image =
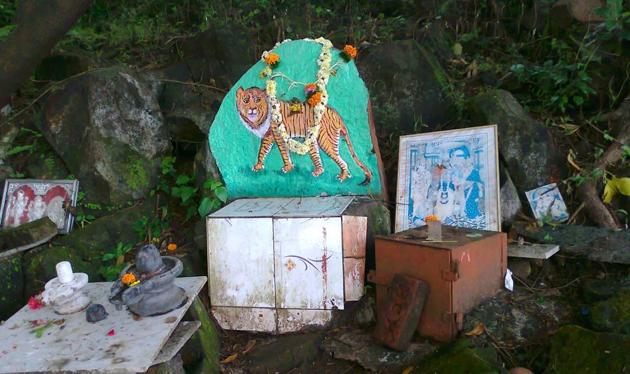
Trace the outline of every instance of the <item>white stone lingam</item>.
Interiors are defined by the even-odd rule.
[[[56,269],[57,277],[52,279],[46,283],[43,295],[44,304],[51,305],[57,314],[69,314],[81,311],[90,304],[90,300],[82,290],[88,282],[88,275],[84,273],[73,273],[70,262],[66,261],[62,261],[56,265]]]

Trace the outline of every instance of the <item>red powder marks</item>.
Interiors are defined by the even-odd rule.
[[[108,331],[107,336],[113,336],[115,335],[115,331],[114,329],[110,329],[112,330]]]
[[[42,301],[41,300],[41,294],[38,295],[32,296],[31,296],[28,301],[28,308],[31,310],[36,310],[42,308],[44,305]]]

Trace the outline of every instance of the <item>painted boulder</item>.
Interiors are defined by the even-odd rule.
[[[369,113],[369,98],[367,89],[357,70],[353,60],[357,50],[348,45],[341,51],[334,48],[328,40],[320,38],[315,40],[306,39],[279,43],[241,77],[225,97],[208,135],[210,146],[231,198],[250,197],[340,195],[381,195],[383,191],[378,148]]]

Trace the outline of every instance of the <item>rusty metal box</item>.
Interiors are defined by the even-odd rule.
[[[208,263],[208,282],[212,312],[220,325],[225,329],[282,333],[296,331],[307,325],[323,325],[332,318],[332,308],[344,309],[344,302],[357,300],[363,295],[367,217],[346,215],[345,211],[352,201],[352,197],[333,196],[329,197],[283,198],[258,198],[237,200],[207,217]]]
[[[425,226],[390,235],[377,237],[375,245],[376,269],[368,279],[377,284],[377,302],[379,310],[383,310],[387,292],[387,286],[396,274],[406,275],[426,281],[431,288],[417,329],[420,335],[440,341],[450,341],[462,329],[464,314],[486,299],[492,297],[503,287],[507,264],[507,237],[504,233],[443,226],[443,237],[441,242],[427,241],[427,227]]]

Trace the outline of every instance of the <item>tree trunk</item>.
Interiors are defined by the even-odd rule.
[[[24,81],[29,78],[39,63],[74,24],[78,19],[92,5],[92,0],[20,0],[15,19],[16,27],[13,32],[0,42],[0,108],[9,103],[12,93],[21,87]]]

